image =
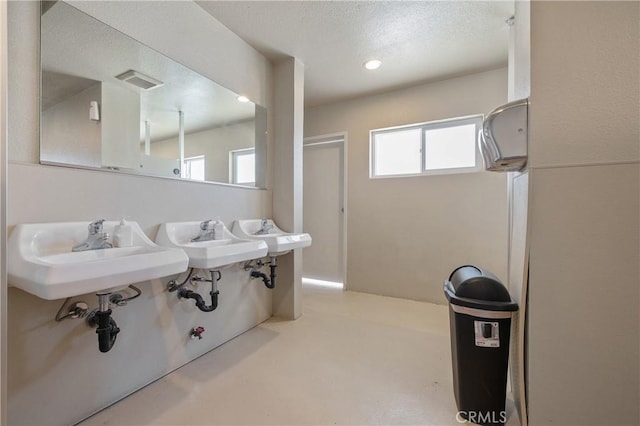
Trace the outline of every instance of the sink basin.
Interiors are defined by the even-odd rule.
[[[209,270],[236,263],[263,257],[267,254],[267,245],[262,241],[241,239],[235,236],[222,224],[223,234],[221,238],[207,241],[192,242],[191,240],[200,234],[200,221],[182,222],[166,223],[161,225],[155,241],[162,246],[180,248],[186,253],[189,259],[189,267]]]
[[[129,247],[100,249],[76,252],[71,251],[72,247],[86,239],[88,232],[87,228],[90,221],[82,222],[49,223],[37,224],[21,224],[16,226],[8,241],[8,278],[9,284],[44,299],[50,300],[64,298],[94,292],[106,292],[124,287],[130,284],[180,273],[186,271],[188,259],[183,251],[158,246],[147,237],[136,222],[130,222],[133,236],[133,245]],[[119,221],[104,221],[103,230],[111,235]]]
[[[307,247],[311,245],[312,240],[310,235],[306,233],[288,233],[278,228],[271,219],[267,219],[267,227],[270,227],[267,233],[257,234],[262,227],[262,219],[253,219],[251,220],[236,220],[233,226],[233,233],[240,238],[264,241],[268,247],[268,254],[270,257],[282,255],[294,249]]]

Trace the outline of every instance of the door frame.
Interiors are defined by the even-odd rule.
[[[348,221],[348,175],[347,170],[348,148],[348,136],[346,131],[303,138],[303,149],[306,147],[316,147],[322,145],[334,145],[341,146],[342,150],[342,162],[341,166],[342,182],[341,195],[342,203],[341,227],[342,225],[342,264],[343,290],[348,290],[347,275],[347,237],[348,231],[347,227]],[[304,202],[304,191],[303,193],[303,204]]]

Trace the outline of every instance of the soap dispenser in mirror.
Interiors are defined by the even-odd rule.
[[[113,239],[115,247],[129,247],[133,245],[133,232],[131,227],[125,219],[126,218],[122,218],[119,225],[116,226],[114,230],[114,235]]]

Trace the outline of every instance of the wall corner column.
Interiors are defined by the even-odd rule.
[[[7,425],[7,302],[7,254],[6,250],[7,232],[6,216],[7,208],[7,181],[8,177],[7,170],[8,120],[8,45],[7,41],[8,29],[8,7],[7,2],[0,2],[0,426]]]
[[[303,125],[304,103],[304,66],[297,58],[290,58],[274,66],[275,127],[274,148],[273,218],[279,227],[289,232],[302,232],[303,186]],[[298,249],[278,258],[277,285],[273,292],[273,315],[287,319],[297,319],[301,314],[302,249]]]

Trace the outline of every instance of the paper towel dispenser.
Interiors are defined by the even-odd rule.
[[[528,99],[522,99],[501,106],[491,111],[485,119],[479,137],[479,144],[486,170],[493,171],[520,171],[526,166],[527,160],[528,130]]]

